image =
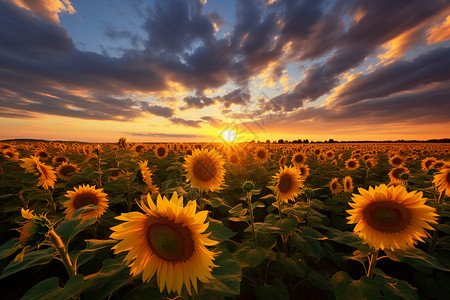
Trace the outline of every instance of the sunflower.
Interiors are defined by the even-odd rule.
[[[341,192],[342,191],[342,187],[340,183],[338,182],[338,178],[335,178],[330,181],[330,189],[332,194],[337,194]]]
[[[161,144],[157,146],[156,147],[154,150],[155,156],[160,159],[166,158],[168,154],[168,150],[166,146],[162,144]]]
[[[359,166],[359,162],[358,160],[354,158],[352,158],[348,159],[345,163],[346,167],[349,171],[354,170],[356,170]]]
[[[148,167],[148,161],[146,160],[139,162],[138,177],[138,178],[140,181],[148,186],[152,186],[153,182],[152,181],[152,173]]]
[[[428,157],[424,159],[423,159],[421,163],[422,169],[424,171],[428,171],[431,167],[437,160],[436,158],[432,157]]]
[[[208,215],[208,211],[203,211],[196,213],[196,201],[190,201],[183,207],[183,198],[174,193],[169,201],[165,196],[158,195],[156,204],[147,195],[147,204],[141,199],[141,208],[146,214],[138,212],[123,213],[115,219],[125,222],[111,228],[113,232],[110,237],[119,241],[113,248],[115,254],[129,250],[124,261],[131,266],[130,274],[136,276],[142,273],[142,278],[144,282],[150,281],[156,272],[158,285],[161,292],[166,288],[168,292],[177,292],[180,296],[184,285],[190,295],[192,291],[191,285],[197,293],[197,279],[205,283],[212,279],[211,271],[214,266],[213,260],[216,254],[205,247],[219,243],[212,240],[204,232],[210,224],[205,221]]]
[[[70,178],[74,175],[72,174],[80,171],[80,169],[77,165],[70,163],[65,162],[56,168],[56,172],[59,178],[66,181],[71,179]]]
[[[358,189],[360,195],[353,194],[352,202],[348,204],[354,209],[346,210],[350,215],[347,219],[349,220],[348,224],[356,224],[354,231],[367,243],[377,249],[405,249],[412,246],[419,241],[423,242],[422,237],[428,236],[427,232],[423,229],[435,230],[427,223],[437,224],[437,215],[434,208],[424,205],[427,199],[422,197],[422,192],[413,191],[408,193],[404,186],[388,187],[383,184],[374,188],[370,187],[366,190],[362,188]]]
[[[394,167],[398,167],[404,164],[405,162],[405,161],[402,157],[398,155],[396,155],[392,156],[389,160],[389,164]]]
[[[38,150],[35,152],[35,156],[38,157],[43,160],[47,160],[50,156],[45,150]]]
[[[343,182],[344,192],[351,193],[352,193],[354,188],[353,184],[353,180],[350,176],[346,176],[343,180]]]
[[[303,179],[300,174],[300,172],[297,168],[284,166],[282,169],[281,166],[279,172],[273,177],[277,180],[274,188],[275,193],[278,199],[284,202],[288,202],[288,200],[293,200],[300,192],[300,188],[303,187]]]
[[[268,150],[264,147],[261,146],[261,147],[256,148],[255,153],[254,151],[254,156],[255,160],[261,163],[265,163],[268,159],[269,155]]]
[[[66,208],[65,212],[66,216],[65,219],[70,219],[76,210],[89,205],[95,205],[96,207],[77,216],[79,218],[86,220],[103,215],[108,207],[108,199],[106,198],[107,194],[102,192],[104,189],[95,189],[95,186],[85,185],[76,188],[75,186],[74,191],[68,191],[65,196],[70,199],[63,204]]]
[[[197,188],[201,191],[213,191],[221,189],[220,187],[224,180],[225,170],[223,166],[225,162],[221,155],[213,149],[209,150],[205,149],[195,149],[191,156],[186,157],[184,166],[187,172],[187,182],[190,182],[192,186]]]
[[[300,164],[302,165],[298,165],[297,167],[298,171],[299,169],[300,175],[303,179],[305,179],[309,176],[310,170],[308,166],[309,165]]]
[[[237,153],[229,153],[228,156],[228,162],[234,165],[238,164],[239,162],[239,155],[238,157]]]
[[[305,163],[306,161],[306,154],[302,152],[298,152],[294,154],[292,158],[292,163],[297,166]]]
[[[3,150],[2,152],[4,156],[12,160],[17,161],[19,160],[19,153],[12,148],[8,148],[10,149]]]
[[[398,166],[400,167],[392,168],[388,175],[392,183],[393,182],[402,182],[401,174],[410,172],[408,168],[402,166]]]
[[[326,152],[326,158],[329,160],[333,159],[335,156],[335,152],[332,150],[330,150]]]
[[[48,166],[41,162],[40,163],[39,157],[32,156],[29,158],[22,159],[23,163],[22,162],[21,167],[25,169],[25,172],[34,174],[39,176],[37,186],[41,186],[48,191],[49,187],[54,188],[55,183],[56,179],[56,174],[52,167]]]
[[[133,150],[135,154],[139,154],[138,155],[143,153],[145,150],[145,145],[141,144],[136,144],[138,145],[133,146],[132,150]]]
[[[57,156],[55,157],[54,157],[52,161],[54,165],[55,164],[56,166],[56,164],[60,164],[66,162],[67,162],[70,160],[64,156]]]
[[[441,170],[439,169],[447,168],[449,167],[449,163],[442,160],[436,160],[438,161],[434,162],[430,168],[436,169]]]
[[[122,149],[127,149],[127,144],[126,139],[125,137],[121,137],[120,139],[119,137],[118,144]]]
[[[435,184],[435,188],[441,193],[445,191],[445,196],[450,196],[450,168],[446,167],[448,168],[441,169],[440,172],[435,174],[434,176],[433,183]]]
[[[285,166],[287,161],[287,157],[285,155],[283,156],[279,159],[279,165],[280,167],[284,167]]]
[[[369,169],[373,168],[376,164],[376,160],[373,158],[369,158],[366,162],[365,160],[366,167]]]

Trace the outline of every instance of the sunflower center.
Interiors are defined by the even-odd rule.
[[[142,151],[144,147],[145,146],[139,145],[137,146],[136,146],[135,150],[137,151],[135,152],[141,153],[139,152],[143,152]]]
[[[292,183],[292,178],[289,174],[285,174],[281,176],[279,185],[279,189],[282,193],[286,193],[291,189]]]
[[[73,205],[75,208],[75,210],[79,210],[78,209],[91,204],[97,205],[98,203],[98,199],[95,195],[88,193],[84,193],[86,194],[81,194],[76,197],[73,201]]]
[[[295,158],[295,162],[300,163],[303,161],[303,156],[301,155],[296,155]]]
[[[168,261],[176,261],[178,262],[185,261],[191,257],[194,251],[194,243],[191,232],[187,227],[166,218],[165,218],[158,221],[158,223],[151,224],[148,228],[147,233],[147,241],[153,252],[162,259]]]
[[[207,157],[202,157],[204,158],[197,159],[193,167],[193,172],[196,177],[197,178],[202,181],[208,181],[214,178],[217,169],[215,164],[213,160]]]
[[[166,151],[166,149],[162,147],[161,147],[157,149],[158,156],[162,157],[163,156],[165,155]]]
[[[64,157],[57,157],[56,160],[56,162],[65,162],[68,160]]]
[[[351,182],[350,181],[346,181],[345,184],[346,189],[350,189],[351,187]]]
[[[266,157],[266,152],[263,150],[258,150],[257,153],[258,158],[263,159]]]
[[[46,158],[48,157],[48,154],[45,152],[39,152],[38,155],[39,157]]]
[[[336,190],[337,188],[337,182],[333,182],[331,186],[331,188],[332,190]]]
[[[400,174],[404,173],[405,171],[405,169],[403,168],[398,168],[394,170],[393,171],[392,176],[397,179],[400,179]]]
[[[427,160],[425,163],[425,167],[428,168],[429,168],[434,161],[432,160]]]
[[[73,166],[69,165],[64,165],[66,166],[61,167],[60,172],[63,176],[67,176],[70,173],[75,171],[76,170]]]
[[[381,232],[390,233],[399,232],[403,230],[410,224],[411,218],[411,214],[410,210],[401,204],[396,202],[390,201],[377,201],[369,204],[363,211],[364,217],[368,224],[374,229]]]
[[[356,164],[355,161],[349,161],[348,164],[349,167],[351,168],[355,167]]]
[[[394,164],[396,164],[397,165],[402,163],[402,159],[401,159],[397,157],[392,160]]]

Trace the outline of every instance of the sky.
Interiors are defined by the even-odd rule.
[[[232,130],[239,141],[257,140],[306,139],[317,141],[332,139],[341,141],[370,140],[429,139],[450,137],[450,0],[336,0],[332,1],[256,0],[77,0],[0,0],[0,139],[27,138],[97,142],[115,142],[122,136],[134,142],[220,142],[222,132]]]

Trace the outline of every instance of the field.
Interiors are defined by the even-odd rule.
[[[0,292],[3,299],[178,299],[446,299],[450,291],[450,207],[445,203],[450,193],[450,144],[429,143],[362,143],[272,144],[268,143],[216,144],[129,144],[122,138],[115,144],[20,142],[0,143],[0,223]]]

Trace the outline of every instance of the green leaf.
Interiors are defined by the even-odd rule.
[[[19,246],[18,245],[18,241],[13,239],[11,239],[0,246],[0,259],[2,259],[12,254],[21,247]]]
[[[300,226],[299,229],[301,232],[301,236],[302,238],[318,240],[324,240],[329,239],[325,236],[320,232],[314,229],[310,228],[306,226]]]
[[[369,279],[368,277],[363,276],[360,280],[351,282],[349,286],[346,293],[347,299],[360,299],[375,300],[379,300],[381,296],[379,290],[374,283],[373,279]]]
[[[289,233],[295,230],[297,227],[299,223],[297,218],[295,216],[291,215],[287,216],[287,217],[277,221],[278,222],[274,225],[279,228],[280,228],[281,232],[288,233]]]
[[[85,249],[78,252],[75,256],[74,262],[77,266],[78,267],[91,259],[95,257],[95,251],[114,245],[118,242],[117,241],[111,239],[107,240],[87,239],[89,240],[85,240],[86,244],[87,244]]]
[[[266,285],[262,286],[260,285],[255,287],[255,294],[257,299],[260,300],[286,300],[290,299],[290,296],[288,291],[286,287],[282,281],[278,278],[274,278],[274,279],[271,285]]]
[[[316,208],[319,209],[324,209],[325,207],[324,203],[321,201],[317,199],[312,199],[311,201],[311,205]]]
[[[223,225],[222,221],[217,220],[213,219],[209,219],[209,226],[205,233],[211,232],[210,233],[209,238],[213,240],[215,240],[221,242],[230,238],[236,235],[237,233],[232,231],[228,228]]]
[[[271,251],[261,247],[257,247],[255,250],[249,243],[245,243],[235,252],[235,256],[239,261],[240,262],[242,267],[244,267],[249,266],[247,267],[253,268],[257,267],[266,257],[266,251]]]
[[[42,300],[46,299],[59,300],[64,300],[69,299],[82,289],[83,281],[83,275],[79,274],[70,278],[67,282],[64,288],[59,287],[58,282],[58,278],[54,277],[45,280],[37,284],[28,291],[25,294],[20,300]]]
[[[401,262],[406,263],[417,269],[424,268],[422,267],[429,268],[433,268],[445,271],[449,271],[449,269],[444,266],[434,257],[416,248],[412,247],[405,250],[394,250],[396,251],[385,250],[386,254],[393,260]]]
[[[349,276],[347,272],[343,271],[339,271],[331,278],[330,282],[333,287],[334,295],[335,293],[336,300],[346,300],[346,296],[347,290],[349,286],[353,281],[353,279]]]
[[[446,224],[437,224],[433,226],[435,227],[439,230],[447,234],[450,234],[450,225]]]
[[[83,295],[85,299],[103,299],[107,298],[111,294],[134,279],[134,278],[129,275],[129,269],[121,260],[111,259],[107,259],[103,261],[103,265],[102,269],[98,272],[85,277],[85,286],[83,289]]]
[[[46,264],[52,261],[54,258],[56,251],[55,247],[51,247],[46,249],[33,251],[25,255],[22,262],[18,261],[11,261],[3,270],[0,277],[0,280],[4,278],[13,274],[32,267]]]
[[[300,236],[296,233],[295,232],[292,236],[292,242],[294,246],[298,249],[305,255],[314,257],[320,260],[321,258],[321,245],[319,241],[317,240],[311,239],[307,239]]]
[[[242,275],[241,268],[239,264],[225,248],[221,248],[221,253],[215,258],[214,262],[218,267],[213,268],[212,273],[213,278],[208,283],[204,285],[200,292],[200,299],[211,297],[217,297],[217,295],[225,296],[229,296],[238,295],[240,290],[240,283],[242,279]]]
[[[414,288],[405,281],[393,278],[387,275],[379,269],[375,269],[374,273],[377,274],[374,279],[380,283],[378,285],[381,290],[385,296],[389,297],[390,296],[397,296],[403,299],[408,300],[418,300],[419,296]],[[393,298],[395,297],[390,297]]]
[[[245,215],[247,213],[247,209],[245,209],[242,207],[242,203],[240,203],[229,210],[229,212],[231,215],[235,217],[239,217]]]
[[[94,218],[84,221],[80,218],[76,218],[78,219],[70,219],[63,222],[55,229],[55,231],[59,236],[63,236],[67,239],[66,246],[74,236],[80,232],[96,222],[98,218]]]
[[[331,229],[328,233],[329,240],[330,240],[356,248],[362,252],[364,254],[369,254],[373,252],[371,248],[366,244],[364,244],[362,239],[356,234],[353,232],[346,232],[348,231],[343,232],[339,230],[335,229]]]

